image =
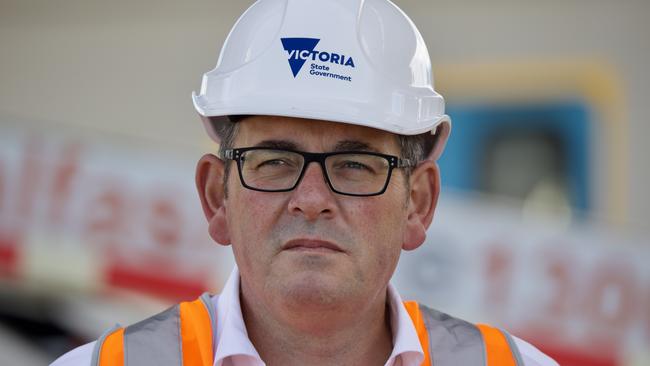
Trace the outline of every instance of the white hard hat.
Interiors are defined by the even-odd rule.
[[[439,130],[435,156],[440,154],[450,129],[450,119],[444,112],[444,99],[434,89],[428,49],[413,22],[398,7],[387,0],[259,0],[244,13],[233,27],[223,46],[217,66],[203,76],[200,94],[193,93],[194,106],[203,119],[210,136],[218,141],[212,123],[222,123],[231,115],[271,115],[295,117],[341,122],[375,128],[403,135],[412,135]]]

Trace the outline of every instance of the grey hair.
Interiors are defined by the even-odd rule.
[[[430,132],[414,135],[397,135],[401,158],[406,159],[412,162],[412,166],[405,169],[407,183],[411,173],[415,166],[427,158],[433,149],[438,139],[439,135],[432,136]]]
[[[229,116],[227,121],[216,122],[214,119],[210,119],[210,123],[215,133],[219,138],[219,144],[218,157],[223,160],[225,156],[226,150],[233,149],[234,141],[238,133],[239,126],[238,122],[247,116]],[[231,164],[227,161],[225,161],[223,184],[224,186],[224,194],[227,199],[228,193],[227,183],[231,169]]]
[[[404,169],[407,185],[414,166],[426,159],[433,149],[438,139],[438,134],[432,138],[430,131],[416,135],[397,135],[398,144],[401,158],[411,160],[413,166]],[[223,121],[218,123],[212,118],[211,124],[220,140],[218,156],[222,159],[225,155],[225,151],[233,148],[235,138],[237,135],[239,128],[238,122],[248,117],[247,115],[234,115],[228,117],[228,121]],[[224,171],[224,192],[227,198],[227,187],[226,183],[229,177],[231,168],[231,164],[226,163]]]

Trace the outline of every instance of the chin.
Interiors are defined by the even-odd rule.
[[[292,308],[294,307],[302,309],[308,308],[313,310],[335,307],[342,302],[346,302],[347,292],[343,284],[338,284],[326,275],[315,273],[309,273],[297,274],[295,273],[283,286],[281,291],[282,299],[286,306]]]

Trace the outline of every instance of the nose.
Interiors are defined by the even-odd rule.
[[[291,214],[304,216],[309,221],[314,221],[320,218],[330,218],[336,212],[336,203],[334,194],[327,183],[324,172],[318,163],[312,162],[306,167],[302,178],[298,185],[291,193],[291,198],[288,204],[288,209]]]

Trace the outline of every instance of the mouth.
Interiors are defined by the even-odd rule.
[[[289,241],[283,246],[283,250],[288,251],[305,251],[319,253],[317,252],[328,253],[343,253],[344,251],[337,245],[331,242],[322,240],[301,238],[302,239],[294,239]]]

